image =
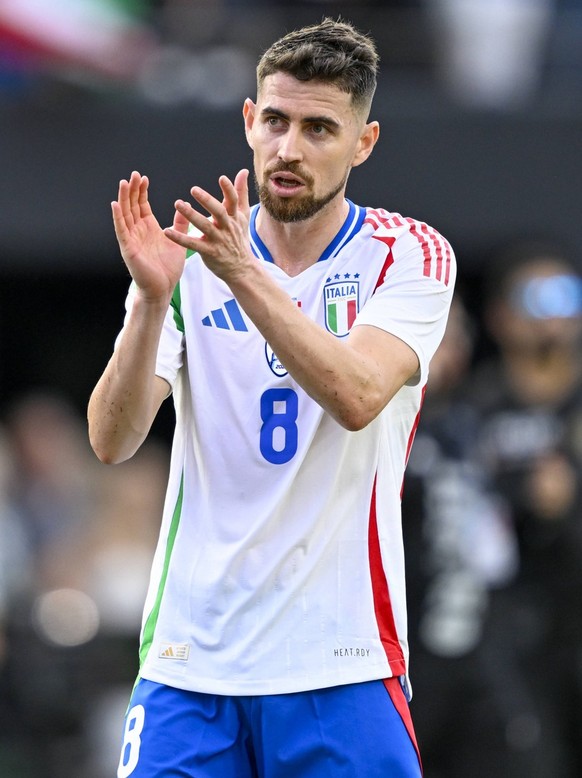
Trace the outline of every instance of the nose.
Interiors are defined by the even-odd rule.
[[[296,128],[290,126],[280,139],[277,154],[278,158],[283,161],[288,163],[301,161],[303,157],[301,145],[300,131]]]

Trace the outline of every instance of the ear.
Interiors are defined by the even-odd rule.
[[[249,97],[244,102],[242,111],[243,115],[245,129],[245,133],[248,145],[252,148],[251,135],[255,117],[256,105]]]
[[[352,167],[356,167],[366,160],[370,155],[378,139],[380,130],[379,124],[376,120],[365,125],[359,138],[354,157],[352,163]]]

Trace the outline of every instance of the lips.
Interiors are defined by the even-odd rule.
[[[272,174],[269,178],[269,180],[278,194],[294,194],[301,188],[305,186],[305,184],[300,178],[293,174],[285,171],[281,171]]]

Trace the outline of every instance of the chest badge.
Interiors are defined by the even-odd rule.
[[[345,275],[343,280],[328,280],[323,289],[325,316],[325,325],[328,331],[338,337],[345,337],[349,332],[359,310],[359,280],[349,280]]]

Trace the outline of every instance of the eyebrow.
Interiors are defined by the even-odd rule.
[[[336,129],[340,128],[340,123],[328,116],[324,115],[318,115],[314,116],[308,116],[301,119],[301,124],[324,124]],[[277,116],[287,121],[290,121],[290,116],[279,109],[267,106],[261,111],[261,116]]]

